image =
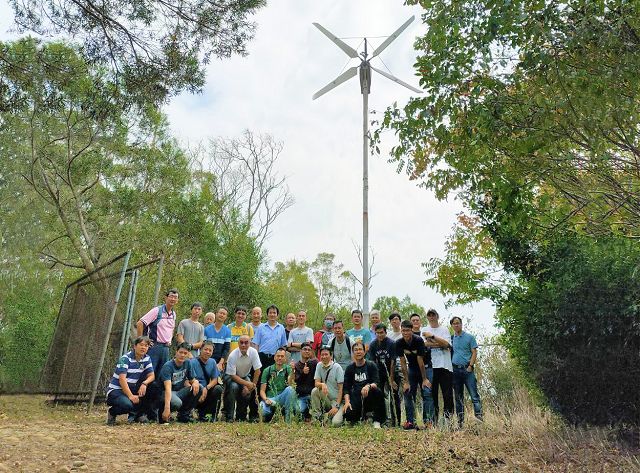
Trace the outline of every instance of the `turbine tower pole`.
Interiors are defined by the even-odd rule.
[[[363,284],[362,303],[362,308],[364,316],[364,325],[368,328],[369,320],[369,263],[368,252],[369,246],[368,241],[369,237],[368,230],[368,192],[369,188],[368,175],[368,162],[369,150],[368,127],[368,100],[370,91],[371,75],[367,60],[367,40],[365,37],[364,44],[363,62],[360,69],[360,76],[361,90],[363,98],[363,223],[362,269],[363,273],[362,280]]]

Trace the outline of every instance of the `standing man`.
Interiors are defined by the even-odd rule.
[[[187,360],[189,353],[189,344],[183,343],[178,346],[174,359],[167,361],[160,371],[160,380],[163,384],[164,390],[163,403],[162,401],[163,408],[160,421],[162,423],[169,422],[171,411],[178,411],[177,418],[178,422],[188,423],[191,419],[191,412],[197,401],[197,397],[200,393],[200,386],[191,369],[190,364]]]
[[[316,354],[316,356],[319,360],[320,354],[320,349],[324,346],[328,346],[330,342],[334,337],[333,330],[333,325],[335,321],[335,315],[330,313],[325,316],[323,323],[323,327],[314,334],[313,348]]]
[[[218,384],[218,380],[220,373],[214,359],[212,358],[214,347],[212,341],[206,340],[203,345],[197,358],[192,358],[189,362],[194,377],[198,382],[200,386],[200,394],[197,398],[198,421],[206,422],[208,417],[211,422],[216,421],[223,390],[222,386]]]
[[[380,382],[379,387],[384,396],[384,400],[387,419],[391,419],[392,423],[399,422],[400,416],[399,405],[397,411],[391,403],[392,392],[398,388],[393,378],[396,363],[395,346],[394,342],[387,337],[387,329],[384,324],[379,323],[374,327],[376,338],[372,342],[367,353],[367,358],[371,361],[375,363],[378,368]]]
[[[370,323],[370,325],[371,341],[375,340],[376,336],[375,335],[375,327],[381,322],[381,318],[380,311],[376,309],[371,310],[369,317]]]
[[[411,321],[404,321],[400,324],[403,337],[396,342],[395,347],[395,352],[399,355],[403,376],[403,385],[406,421],[402,427],[406,430],[417,429],[415,417],[415,400],[418,387],[420,385],[423,403],[423,420],[427,426],[433,419],[434,415],[433,408],[433,401],[431,391],[431,383],[428,378],[424,363],[425,351],[425,345],[423,339],[412,332],[413,327]]]
[[[257,306],[252,309],[251,314],[251,319],[250,324],[253,330],[254,334],[254,336],[258,328],[262,323],[262,308]]]
[[[179,295],[177,289],[169,289],[165,295],[165,304],[150,310],[136,323],[137,337],[145,335],[149,337],[151,344],[148,353],[152,363],[156,380],[159,380],[159,372],[167,361],[169,361],[169,348],[171,344],[176,320],[176,315],[174,308],[178,301]]]
[[[386,335],[394,342],[401,338],[402,338],[401,325],[401,315],[397,312],[392,312],[389,316],[390,329]]]
[[[347,336],[348,336],[352,346],[353,346],[356,341],[361,341],[364,345],[366,351],[372,339],[370,330],[362,326],[363,319],[363,315],[361,311],[357,309],[352,311],[352,318],[353,328],[347,331]]]
[[[235,412],[235,421],[246,421],[247,405],[255,399],[258,382],[261,372],[261,365],[257,350],[250,346],[250,339],[248,335],[241,335],[238,341],[238,348],[233,350],[229,356],[226,369],[225,382],[226,387],[224,397],[225,418],[227,422],[233,422]]]
[[[302,415],[304,420],[310,420],[309,410],[311,393],[315,386],[315,382],[314,378],[318,361],[317,359],[313,358],[313,350],[310,342],[306,341],[301,343],[301,359],[297,362],[291,362],[293,366],[294,370],[295,389],[298,403],[298,410]]]
[[[291,361],[297,363],[301,358],[301,353],[302,343],[307,342],[311,344],[314,338],[312,329],[306,326],[307,315],[305,310],[300,310],[297,315],[296,320],[298,326],[290,331],[288,337],[288,351],[291,352]]]
[[[293,313],[287,313],[285,319],[285,326],[284,324],[285,331],[285,335],[287,339],[288,340],[290,332],[294,329],[296,322],[296,315]]]
[[[352,362],[351,343],[348,337],[345,336],[343,322],[338,320],[334,324],[334,337],[331,341],[329,346],[333,356],[334,361],[340,365],[344,371],[348,365]]]
[[[439,324],[438,315],[437,311],[433,309],[429,309],[427,313],[427,317],[429,324],[422,333],[426,346],[431,348],[431,362],[433,370],[432,387],[432,392],[434,404],[435,420],[437,420],[439,412],[438,397],[439,390],[441,387],[444,406],[444,415],[446,419],[450,419],[453,414],[454,409],[453,394],[453,369],[450,350],[450,334],[447,328]]]
[[[322,416],[326,413],[331,420],[333,426],[340,426],[343,421],[343,409],[341,405],[343,396],[344,373],[341,366],[333,361],[331,351],[328,347],[324,346],[320,349],[320,363],[316,364],[316,369],[314,377],[315,386],[311,394],[311,414],[314,419],[321,420]]]
[[[147,388],[155,379],[151,359],[147,354],[150,342],[149,337],[143,336],[135,339],[133,350],[128,352],[119,359],[114,373],[107,388],[107,396],[106,400],[108,407],[107,425],[114,425],[116,421],[116,416],[122,414],[128,414],[128,422],[147,423],[148,419],[145,413],[149,398],[146,394]]]
[[[191,307],[191,314],[190,319],[183,319],[178,325],[176,337],[178,344],[186,342],[192,346],[189,357],[192,358],[197,357],[202,344],[205,339],[204,334],[204,326],[199,322],[199,318],[202,314],[203,309],[201,302],[194,302]]]
[[[453,352],[452,362],[453,368],[453,384],[455,396],[455,406],[459,424],[462,425],[464,421],[464,387],[466,387],[473,404],[475,417],[481,421],[483,418],[482,406],[477,387],[477,382],[474,370],[477,359],[477,349],[478,345],[474,336],[462,330],[462,322],[461,318],[456,316],[451,319],[450,323],[454,331],[452,340]]]
[[[263,370],[274,363],[274,356],[277,349],[287,345],[287,340],[285,334],[285,328],[278,322],[279,310],[275,305],[270,305],[267,310],[267,322],[261,324],[254,336],[253,343],[259,354]]]
[[[274,356],[274,363],[263,370],[261,377],[260,396],[264,422],[270,422],[275,412],[275,407],[280,406],[284,410],[286,422],[290,420],[291,412],[293,409],[293,398],[295,392],[291,386],[293,379],[293,371],[290,365],[286,364],[287,351],[283,348],[278,348]]]
[[[238,348],[238,341],[241,335],[247,335],[252,339],[254,335],[253,326],[249,323],[245,322],[247,311],[246,307],[242,306],[237,306],[235,309],[235,321],[228,325],[231,332],[231,338],[230,349],[231,351]]]
[[[391,390],[392,400],[397,418],[392,420],[393,425],[400,425],[401,411],[401,394],[403,382],[401,366],[400,362],[400,358],[396,353],[395,368],[394,373],[392,374],[394,382]],[[401,325],[401,315],[397,312],[392,312],[389,316],[389,320],[391,328],[387,333],[387,337],[394,342],[394,351],[395,349],[395,342],[401,338],[402,338]]]
[[[368,412],[373,412],[374,428],[381,428],[381,424],[386,422],[386,412],[384,404],[384,397],[379,387],[379,374],[376,364],[365,359],[365,347],[362,341],[357,341],[352,346],[354,362],[347,367],[344,376],[344,418],[352,424],[356,423],[366,416]]]
[[[216,312],[214,324],[207,326],[204,331],[205,338],[213,343],[214,347],[213,358],[216,362],[220,372],[224,372],[225,365],[230,351],[231,337],[231,330],[223,323],[227,320],[228,310],[225,306],[220,306]]]

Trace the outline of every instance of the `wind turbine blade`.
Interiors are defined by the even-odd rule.
[[[386,72],[378,69],[370,65],[371,69],[372,69],[380,74],[393,81],[417,93],[423,93],[423,91],[414,87]]]
[[[335,79],[330,83],[318,91],[312,96],[312,100],[314,100],[328,92],[339,85],[353,77],[357,74],[357,66],[349,69],[343,73]]]
[[[372,58],[377,56],[403,32],[414,20],[416,16],[413,16],[409,19],[402,25],[391,35],[380,45],[376,48],[372,54]]]
[[[358,58],[358,54],[357,51],[349,46],[317,22],[312,24],[316,27],[326,36],[333,42],[351,58]]]

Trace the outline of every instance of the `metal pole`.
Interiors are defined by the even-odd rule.
[[[369,146],[368,133],[368,98],[370,90],[370,83],[371,77],[370,70],[367,66],[368,74],[366,88],[362,89],[363,97],[363,246],[362,250],[363,254],[362,260],[363,268],[363,301],[364,327],[369,328],[369,271],[368,250],[369,246],[368,239],[368,163]],[[367,56],[367,41],[365,38],[364,47],[364,61],[368,67]]]
[[[135,276],[136,272],[134,271],[131,275],[131,279],[130,284],[126,307],[124,320],[121,337],[118,353],[118,356],[121,357],[124,355],[125,345],[125,339],[128,338],[127,334],[128,328],[129,316],[134,287],[135,280]]]
[[[128,316],[127,329],[128,336],[127,338],[129,341],[134,340],[138,333],[132,331],[131,327],[131,323],[133,316],[135,308],[137,293],[137,286],[139,279],[139,270],[135,270],[135,279],[133,291],[133,296],[130,309]]]
[[[107,329],[106,335],[102,349],[100,361],[94,380],[90,397],[87,409],[87,413],[89,413],[94,403],[95,398],[104,363],[116,313],[118,304],[124,283],[128,265],[131,254],[131,249],[126,254],[116,294]]]
[[[164,259],[164,255],[162,255],[159,262],[156,282],[154,294],[154,306],[158,305],[162,275]]]

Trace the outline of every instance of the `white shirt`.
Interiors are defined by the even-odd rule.
[[[226,374],[231,375],[236,375],[242,378],[248,376],[252,367],[255,371],[262,367],[257,350],[253,347],[249,347],[246,355],[242,355],[240,348],[233,349],[230,354],[227,361]]]
[[[439,348],[431,347],[431,359],[433,368],[444,368],[453,373],[453,368],[451,358],[451,351],[447,348]],[[421,334],[426,331],[449,342],[450,344],[451,336],[449,330],[441,325],[435,328],[428,326],[421,328]]]

